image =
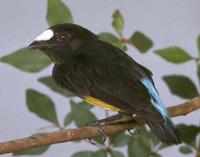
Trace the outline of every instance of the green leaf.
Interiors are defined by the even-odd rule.
[[[141,127],[140,126],[139,131],[138,135],[137,135],[143,145],[145,145],[148,149],[150,145],[150,139],[152,138],[150,135],[150,131],[149,133],[144,125],[143,127]],[[147,140],[148,138],[149,140]]]
[[[123,50],[124,51],[128,50],[127,49],[126,45],[117,37],[111,33],[107,32],[102,32],[104,33],[101,33],[98,35],[100,40],[102,40],[111,44]]]
[[[140,32],[135,32],[135,34],[134,32],[130,38],[129,37],[128,43],[132,45],[136,48],[142,53],[144,53],[148,51],[153,45],[153,43],[151,39],[147,37],[144,33]]]
[[[51,76],[49,76],[40,78],[39,79],[38,81],[44,84],[49,87],[49,88],[55,92],[56,92],[64,96],[69,97],[74,97],[75,95],[75,94],[71,92],[66,89],[65,89],[61,87],[57,85],[59,84],[56,84],[56,83]]]
[[[26,48],[22,48],[6,56],[1,57],[0,60],[0,61],[11,65],[20,70],[28,72],[37,72],[47,67],[51,62],[51,60],[45,54],[38,50],[28,49]]]
[[[112,151],[111,153],[111,157],[125,157],[124,154],[118,151]]]
[[[92,121],[98,120],[97,119],[96,117],[92,112],[88,111],[76,111],[75,115],[73,115],[73,116],[76,126],[81,127],[86,126],[86,124]]]
[[[140,138],[135,138],[129,143],[128,148],[128,156],[131,157],[148,157],[151,153],[150,145],[148,146],[145,144],[143,142]]]
[[[197,76],[199,80],[200,83],[200,64],[197,64]]]
[[[177,126],[177,127],[181,134],[184,141],[184,142],[193,147],[195,147],[195,140],[197,136],[200,132],[200,127],[193,125],[189,125],[181,124]]]
[[[119,42],[119,38],[114,35],[114,34],[107,32],[103,32],[98,35],[99,39],[109,43],[115,45]]]
[[[159,143],[160,145],[160,141],[151,130],[149,133],[148,131],[148,136],[149,136],[151,141],[154,146],[158,145]]]
[[[116,10],[113,14],[113,18],[112,25],[116,32],[117,32],[121,37],[123,32],[124,26],[124,19],[119,10]]]
[[[77,110],[73,107],[77,107],[77,105],[79,109],[80,108],[84,110],[88,110],[92,108],[93,106],[94,108],[94,106],[90,104],[85,101],[75,102],[72,100],[70,100],[70,105],[71,103],[72,110]]]
[[[117,44],[116,42],[116,46],[120,49],[124,51],[127,51],[127,46],[123,43],[125,42],[119,41]]]
[[[107,151],[103,149],[100,150],[93,153],[93,157],[107,157]]]
[[[118,133],[113,136],[112,137],[112,143],[114,147],[119,147],[127,145],[130,141],[131,140],[130,136],[123,133]]]
[[[128,151],[129,157],[135,156],[133,157],[147,157],[151,155],[149,154],[153,153],[151,151],[151,147],[150,140],[148,140],[152,137],[149,136],[149,133],[145,127],[141,127],[139,130],[139,133],[135,135],[130,140],[128,147]]]
[[[47,18],[46,16],[49,25],[51,26],[54,25],[62,23],[72,23],[73,21],[73,19],[70,11],[68,7],[60,0],[48,0],[48,5]]]
[[[34,113],[41,118],[42,118],[55,124],[58,126],[60,126],[59,125],[56,113],[55,107],[53,102],[48,96],[38,92],[32,89],[28,89],[26,92],[26,98],[27,106],[29,110],[30,111]]]
[[[179,146],[179,151],[184,154],[188,154],[192,153],[192,149],[189,147],[185,145],[180,147]]]
[[[49,146],[50,145],[46,146],[42,146],[37,148],[33,148],[20,152],[12,154],[15,156],[28,155],[40,155],[44,153],[48,150]]]
[[[68,113],[65,117],[64,121],[64,125],[65,127],[71,123],[73,119],[73,114],[72,113]]]
[[[85,104],[88,104],[84,102],[76,103],[72,101],[70,102],[71,104],[72,111],[73,117],[73,119],[75,123],[78,127],[82,127],[86,125],[88,123],[92,121],[97,120],[96,116],[91,112],[90,112],[88,107],[90,106]]]
[[[93,152],[91,151],[80,151],[82,152],[78,152],[72,155],[72,157],[93,157]]]
[[[148,156],[151,157],[161,157],[161,155],[156,152],[150,152],[152,153]]]
[[[161,142],[160,146],[159,146],[158,150],[161,150],[171,146],[171,145],[166,144]]]
[[[197,46],[199,54],[200,57],[200,34],[197,38]]]
[[[156,152],[151,152],[151,153],[150,157],[161,157],[161,155]]]
[[[178,64],[179,63],[183,63],[189,61],[193,59],[186,51],[181,48],[177,47],[170,47],[168,48],[157,50],[156,49],[155,53],[164,59],[170,62]]]
[[[180,75],[172,75],[168,76],[164,76],[163,78],[166,83],[168,86],[171,92],[176,95],[183,98],[189,99],[193,98],[198,95],[198,93],[197,89],[195,85],[188,77]]]

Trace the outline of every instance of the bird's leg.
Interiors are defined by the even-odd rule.
[[[138,128],[129,128],[131,129],[127,129],[128,133],[131,135],[137,135],[135,134],[139,133],[140,129]],[[135,121],[133,122],[138,125],[138,122],[134,119],[134,115],[133,114],[131,121]]]
[[[122,113],[124,112],[120,112],[116,115],[115,115],[102,119],[90,122],[89,124],[88,122],[88,126],[95,127],[95,126],[104,125],[113,124],[117,123],[126,122],[134,120],[134,118],[132,114]],[[137,123],[136,121],[133,122]]]
[[[104,125],[113,124],[122,122],[126,122],[132,120],[133,118],[132,114],[128,114],[122,113],[120,112],[119,114],[115,115],[102,119],[95,121],[93,121],[87,124],[89,125],[87,126],[96,127],[99,133],[103,135],[103,144],[106,140],[107,136],[102,127]],[[95,144],[96,144],[95,142],[90,139],[89,138],[90,143]]]
[[[111,122],[112,124],[116,123],[125,122],[134,121],[135,124],[139,124],[138,123],[134,118],[134,115],[130,114],[125,114],[121,113],[122,115],[121,114],[122,118],[113,122]],[[134,135],[138,134],[140,130],[138,129],[140,128],[130,128],[132,129],[127,129],[127,130],[130,135]]]
[[[110,123],[109,122],[105,124],[111,124],[120,123],[126,122],[133,121],[136,123],[137,123],[134,119],[134,118],[133,114],[126,113],[122,112],[119,112],[119,114],[120,118],[110,122]]]
[[[123,117],[119,114],[115,115],[102,119],[90,122],[89,124],[88,122],[88,126],[94,127],[97,126],[104,125],[109,123],[109,124],[118,120],[122,118]]]
[[[87,126],[96,127],[97,131],[102,135],[103,139],[102,143],[106,143],[105,142],[107,138],[107,136],[105,132],[102,127],[102,125],[98,125],[94,126],[89,125]],[[98,143],[94,142],[96,141],[90,138],[88,139],[91,144],[95,145]]]
[[[107,136],[105,132],[102,127],[102,125],[106,125],[105,124],[119,119],[122,117],[118,114],[116,115],[102,119],[95,121],[93,121],[87,124],[87,125],[92,127],[96,127],[98,132],[101,134],[102,134],[103,138],[103,144],[106,140]],[[89,139],[89,142],[93,144],[96,144],[96,142],[92,141],[94,140]]]
[[[128,133],[131,135],[135,135],[139,133],[140,132],[140,128],[134,128],[136,129],[132,128],[131,129],[127,129]]]

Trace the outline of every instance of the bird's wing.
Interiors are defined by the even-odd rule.
[[[148,89],[141,80],[144,78],[148,80],[153,84],[151,76],[151,72],[146,68],[138,64],[123,52],[119,51],[108,53],[111,51],[106,51],[107,54],[105,56],[105,48],[103,53],[102,51],[101,55],[94,54],[90,54],[79,56],[79,61],[78,61],[74,71],[79,71],[80,76],[84,76],[85,82],[90,82],[88,88],[87,93],[81,95],[85,100],[89,102],[108,109],[128,112],[135,113],[148,114],[153,117],[160,117],[160,113],[158,113],[156,109],[152,106],[151,101],[151,95]],[[81,86],[85,86],[84,84]]]
[[[93,67],[93,71],[92,76],[88,74],[88,80],[91,80],[93,82],[91,87],[90,88],[90,92],[91,96],[101,99],[118,107],[123,110],[130,111],[139,111],[146,107],[150,102],[150,96],[148,92],[140,80],[134,75],[136,74],[130,73],[126,70],[118,66],[113,65],[109,65],[114,67],[105,69],[100,66]]]

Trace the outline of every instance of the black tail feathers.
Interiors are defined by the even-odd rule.
[[[159,123],[157,122],[147,121],[148,126],[150,127],[155,134],[163,143],[170,144],[178,144],[182,143],[182,139],[179,132],[175,127],[175,126],[171,120],[172,119],[168,118],[163,122]]]

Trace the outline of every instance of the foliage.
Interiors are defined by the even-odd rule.
[[[48,9],[46,18],[47,18],[48,23],[50,26],[62,23],[66,23],[67,22],[72,23],[73,21],[73,19],[70,11],[68,7],[60,0],[48,0]]]
[[[133,35],[129,38],[128,42],[132,45],[136,47],[134,48],[136,48],[142,53],[144,53],[148,51],[153,45],[153,43],[151,39],[149,38],[144,34],[140,32],[136,31],[136,32],[132,34]]]
[[[51,76],[47,76],[45,77],[39,78],[38,81],[49,87],[49,88],[55,92],[57,92],[57,93],[67,97],[73,97],[75,96],[74,93],[71,92],[65,89],[64,89],[57,85]]]
[[[170,89],[171,93],[172,93],[180,97],[188,99],[195,97],[198,95],[199,95],[197,89],[195,85],[192,81],[192,80],[185,76],[179,75],[172,75],[168,76],[164,76],[163,79],[166,83]]]
[[[48,150],[50,146],[43,146],[41,147],[29,149],[25,151],[12,154],[15,156],[17,156],[28,155],[26,154],[31,155],[40,155],[44,153]]]
[[[48,121],[58,127],[59,129],[67,127],[72,121],[78,127],[83,127],[86,123],[97,119],[96,115],[92,112],[92,106],[83,101],[75,101],[76,97],[74,94],[69,91],[60,88],[53,80],[50,76],[46,76],[37,79],[40,83],[48,87],[54,92],[70,99],[71,112],[66,113],[63,123],[63,125],[59,124],[54,102],[52,101],[50,97],[34,89],[28,89],[26,92],[26,101],[28,110],[40,118]],[[101,157],[105,157],[109,156],[114,157],[124,157],[125,155],[117,148],[126,147],[127,149],[127,153],[129,157],[145,157],[149,156],[154,157],[160,157],[159,151],[170,146],[162,144],[160,142],[154,135],[152,132],[147,130],[146,127],[141,127],[138,133],[134,136],[127,135],[126,133],[119,133],[110,137],[110,145],[100,143],[97,145],[98,151],[90,151],[86,150],[74,153],[71,157],[94,157],[92,156]],[[153,42],[145,33],[138,31],[133,32],[129,38],[124,38],[124,33],[125,21],[119,9],[113,13],[112,20],[112,26],[115,31],[115,34],[108,32],[103,32],[98,35],[100,39],[110,43],[125,51],[128,49],[127,45],[131,46],[136,49],[141,53],[147,53],[153,46]],[[13,66],[16,68],[25,72],[38,72],[46,68],[51,64],[51,60],[38,50],[33,50],[22,48],[6,56],[1,57],[0,61]],[[166,76],[163,76],[163,79],[170,90],[172,94],[185,99],[189,99],[199,94],[197,86],[190,78],[179,74]],[[200,82],[200,36],[198,36],[197,41],[198,54],[197,57],[193,57],[183,49],[175,46],[157,50],[154,51],[156,55],[169,62],[177,64],[182,64],[186,62],[195,62],[197,70],[197,76]],[[72,22],[73,18],[69,8],[60,0],[48,0],[47,13],[46,19],[50,26],[56,24],[68,22]],[[199,139],[197,135],[200,133],[200,127],[198,126],[181,124],[178,126],[184,138],[184,145],[180,146],[179,151],[184,154],[190,154],[196,152],[199,147],[200,147],[198,142]],[[15,155],[36,155],[41,154],[48,150],[49,146],[37,148],[14,154]]]
[[[177,47],[171,47],[167,48],[158,50],[155,51],[155,53],[164,59],[170,62],[178,64],[186,62],[192,60],[192,57],[186,52],[182,49]]]
[[[23,71],[30,72],[37,72],[44,69],[45,68],[51,63],[51,60],[45,55],[38,50],[33,50],[25,48],[22,48],[6,56],[1,57],[0,60],[0,61],[11,65]]]
[[[58,126],[60,126],[59,125],[55,109],[55,107],[54,103],[48,96],[41,93],[32,89],[28,89],[26,93],[26,100],[27,106],[29,110],[29,111],[34,113],[39,117],[48,121]]]

